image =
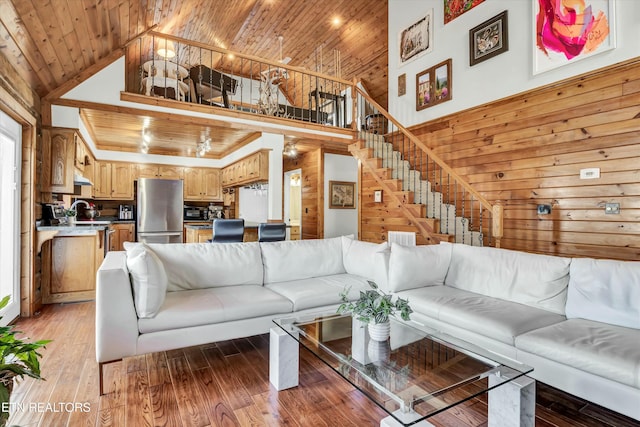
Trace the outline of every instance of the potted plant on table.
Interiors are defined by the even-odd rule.
[[[13,330],[13,326],[2,326],[0,332],[0,426],[4,426],[9,416],[9,405],[8,405],[13,387],[13,380],[15,377],[22,378],[26,375],[41,380],[39,359],[42,355],[36,351],[51,341],[49,340],[41,340],[30,343],[25,342],[15,337],[15,335],[20,332]],[[4,308],[10,301],[10,296],[6,296],[0,302],[0,309]]]
[[[372,281],[367,281],[372,290],[360,291],[360,297],[355,301],[350,301],[348,297],[350,288],[348,288],[339,294],[342,301],[336,312],[341,313],[349,313],[360,321],[368,325],[370,337],[374,340],[379,341],[384,341],[389,337],[390,329],[389,316],[399,317],[405,321],[410,320],[410,315],[413,311],[408,304],[408,300],[399,297],[394,301],[392,295],[386,293],[379,289],[376,283]]]

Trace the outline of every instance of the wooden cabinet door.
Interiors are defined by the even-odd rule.
[[[110,240],[110,251],[123,251],[124,249],[123,243],[128,242],[134,242],[134,223],[125,223],[123,224],[113,224],[112,226],[114,231],[111,235]]]
[[[133,200],[133,182],[132,165],[128,163],[113,163],[111,166],[111,198],[121,200]]]
[[[95,284],[96,272],[99,261],[97,257],[101,247],[98,235],[83,236],[54,237],[51,242],[50,253],[47,258],[51,262],[43,268],[48,270],[45,274],[47,280],[43,287],[43,303],[50,303],[86,300],[95,298]]]
[[[75,131],[74,133],[75,156],[74,163],[75,167],[84,173],[85,165],[86,149],[83,141]]]
[[[94,197],[103,199],[111,197],[111,164],[106,162],[100,162],[96,161],[94,164]]]
[[[201,169],[197,168],[184,168],[184,200],[202,200],[203,194],[203,187],[202,174]]]
[[[73,184],[75,149],[74,132],[71,130],[49,129],[44,129],[43,131],[42,192],[48,192],[70,194],[74,193],[74,188]]]
[[[220,181],[220,169],[202,169],[203,179],[203,198],[208,201],[222,201],[222,189]]]
[[[174,166],[158,166],[158,177],[165,179],[183,179],[184,175],[183,168]]]
[[[157,166],[149,165],[145,165],[139,164],[138,167],[138,172],[137,174],[138,178],[157,178],[158,174],[158,168]]]
[[[258,178],[260,173],[260,163],[261,157],[259,152],[246,160],[247,168],[246,166],[247,172],[247,180],[254,180]]]

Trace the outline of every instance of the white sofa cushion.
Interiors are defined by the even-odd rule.
[[[388,288],[388,269],[390,252],[388,242],[378,243],[380,244],[369,242],[354,240],[352,236],[341,236],[343,262],[346,273],[361,276],[373,281],[382,289],[386,291]]]
[[[274,283],[265,285],[266,288],[285,297],[293,303],[293,310],[298,311],[317,307],[321,307],[341,303],[340,295],[346,288],[350,288],[349,294],[349,298],[353,300],[358,299],[360,290],[366,290],[370,289],[366,279],[364,277],[347,274],[334,275]]]
[[[138,328],[141,334],[154,332],[227,322],[264,316],[290,313],[292,309],[291,301],[259,285],[217,287],[185,291],[168,292],[163,306],[154,319],[139,319]]]
[[[569,366],[640,389],[640,330],[581,319],[569,319],[569,320],[524,334],[516,338],[516,345],[517,349],[543,357],[565,365]]]
[[[571,259],[567,258],[485,247],[474,247],[462,244],[453,244],[451,263],[445,282],[446,285],[476,293],[519,303],[561,314],[565,313],[566,296],[569,279],[569,267]]]
[[[256,285],[261,285],[263,278],[262,260],[259,243],[255,242],[247,243],[227,243],[223,244],[203,243],[175,244],[152,244],[148,245],[158,256],[162,262],[167,273],[169,283],[168,290],[172,291],[198,289],[223,286]]]
[[[389,264],[389,291],[394,292],[420,287],[443,285],[450,264],[452,245],[447,244],[437,245],[404,246],[396,243],[392,243]]]
[[[446,286],[435,286],[414,289],[398,293],[398,295],[408,299],[413,310],[422,314],[447,323],[505,343],[513,346],[515,337],[529,331],[564,321],[564,316],[540,309],[521,304],[485,296]]]
[[[143,243],[135,244],[129,242],[125,242],[124,247],[127,253],[126,263],[131,278],[135,309],[139,318],[151,318],[155,316],[165,300],[168,285],[168,281],[166,273],[162,263],[156,254]]]
[[[608,260],[599,260],[587,258],[576,258],[571,262],[566,311],[567,318],[582,318],[630,328],[640,329],[640,262],[631,262]]]
[[[260,243],[262,254],[262,261],[264,265],[264,284],[304,279],[314,277],[319,277],[346,273],[342,257],[341,237],[327,239],[305,240]]]

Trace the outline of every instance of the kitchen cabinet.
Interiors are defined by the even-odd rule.
[[[150,178],[173,179],[183,179],[184,175],[184,168],[175,166],[151,165],[147,165],[139,164],[137,170],[137,178]]]
[[[87,155],[88,151],[87,150],[84,142],[78,134],[74,132],[75,153],[74,164],[75,168],[83,172],[85,171],[85,167],[87,164]]]
[[[264,182],[269,180],[269,150],[261,150],[234,163],[226,167],[222,171],[221,176],[222,186],[225,187],[239,186],[259,182]]]
[[[97,234],[91,235],[66,236],[56,237],[44,243],[42,249],[42,303],[57,303],[90,300],[95,298],[96,273],[104,257],[104,232],[100,230]]]
[[[94,168],[94,199],[133,200],[133,165],[128,163],[113,163],[100,161],[96,161]]]
[[[46,192],[68,194],[73,194],[74,190],[73,179],[74,181],[74,164],[77,134],[73,129],[49,128],[44,128],[43,133],[42,156],[42,191]]]
[[[293,224],[290,228],[290,240],[300,240],[300,227],[299,225],[295,226]]]
[[[134,227],[134,223],[117,223],[115,224],[111,224],[110,228],[109,247],[109,251],[123,251],[124,247],[123,246],[124,242],[135,242]]]
[[[212,227],[210,224],[204,228],[185,228],[185,243],[206,243],[212,239]]]
[[[222,201],[222,188],[220,180],[221,169],[209,168],[184,168],[184,199],[190,201]]]

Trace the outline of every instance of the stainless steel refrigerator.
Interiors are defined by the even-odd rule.
[[[137,184],[137,241],[149,243],[183,243],[183,180],[152,179],[140,178]]]

